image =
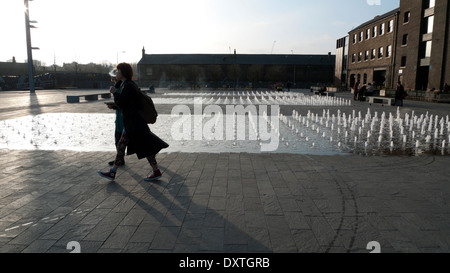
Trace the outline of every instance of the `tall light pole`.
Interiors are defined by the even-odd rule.
[[[237,81],[237,70],[236,66],[237,66],[236,58],[237,56],[236,49],[234,49],[234,78],[235,76],[234,82],[235,80],[234,87],[234,91],[236,91]]]
[[[24,0],[25,12],[25,19],[26,35],[27,47],[28,63],[28,67],[29,83],[30,93],[35,93],[34,79],[33,76],[33,61],[32,54],[31,39],[30,28],[33,26],[30,26],[29,10],[28,5],[28,1],[30,0]]]
[[[293,83],[295,89],[296,81],[296,66],[295,57],[294,59],[294,76]],[[291,51],[294,58],[294,53],[292,49]]]

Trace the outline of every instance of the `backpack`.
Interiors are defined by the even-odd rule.
[[[141,116],[147,123],[148,124],[153,124],[156,122],[158,114],[154,105],[153,101],[150,96],[146,95],[139,87],[138,92],[138,94],[141,105],[140,109],[138,111]]]

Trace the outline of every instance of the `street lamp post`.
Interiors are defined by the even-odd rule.
[[[30,93],[35,93],[35,89],[33,75],[33,62],[32,53],[31,40],[30,27],[31,29],[30,22],[29,14],[28,1],[30,0],[24,0],[25,12],[25,19],[26,35],[27,47],[28,63],[28,67],[29,83]]]
[[[235,80],[234,87],[234,91],[236,91],[237,83],[237,65],[236,60],[237,56],[236,49],[234,49],[234,78],[235,76],[234,82]]]

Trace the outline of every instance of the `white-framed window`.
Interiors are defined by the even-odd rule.
[[[432,45],[432,41],[428,41],[426,42],[425,43],[425,58],[430,58],[431,56]]]
[[[390,20],[388,24],[388,28],[387,32],[389,33],[393,32],[394,24],[394,20]]]
[[[387,48],[386,53],[386,57],[391,57],[392,55],[392,45],[388,45]]]
[[[378,51],[378,58],[383,58],[383,47],[380,47]]]
[[[379,33],[380,37],[382,35],[384,35],[385,31],[385,23],[383,23],[380,25]]]
[[[427,27],[427,33],[431,33],[433,32],[434,24],[434,15],[432,16],[427,17],[426,21]]]

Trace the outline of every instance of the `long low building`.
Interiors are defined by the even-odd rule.
[[[277,82],[285,84],[290,83],[292,87],[301,88],[308,88],[312,84],[329,84],[333,82],[334,76],[335,55],[328,54],[322,55],[299,55],[291,54],[279,55],[272,54],[268,55],[262,54],[146,54],[144,48],[142,58],[138,64],[138,74],[140,86],[153,85],[157,87],[165,87],[178,86],[182,87],[193,86],[208,86],[214,88],[230,87],[245,88],[265,88]]]

